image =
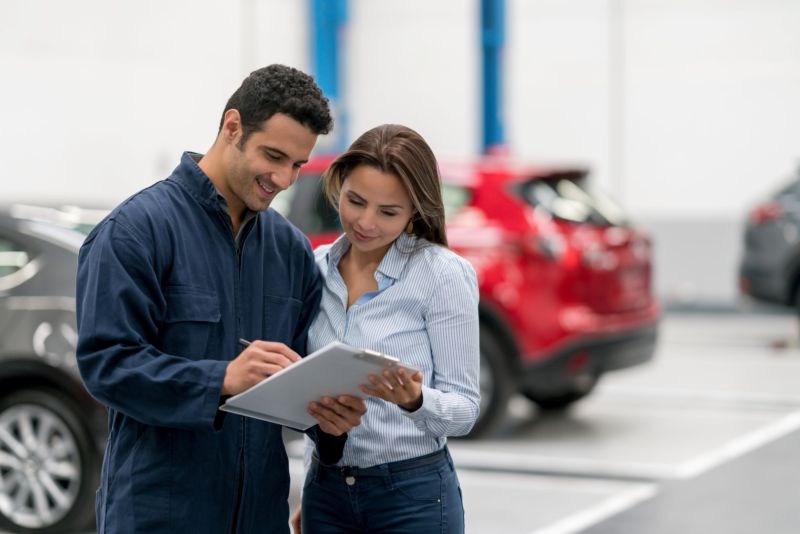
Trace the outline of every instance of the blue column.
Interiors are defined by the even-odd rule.
[[[341,87],[341,80],[343,72],[342,52],[344,35],[348,14],[348,0],[311,0],[309,8],[311,18],[310,31],[313,73],[317,82],[330,101],[335,121],[335,125],[332,134],[332,142],[322,144],[320,148],[327,148],[333,151],[345,150],[348,137],[348,122],[344,96]]]
[[[502,58],[505,41],[505,0],[481,0],[481,33],[482,55],[482,149],[484,153],[496,152],[504,147],[505,141],[503,122],[503,65]]]

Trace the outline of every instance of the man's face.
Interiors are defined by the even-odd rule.
[[[242,147],[241,142],[241,127],[238,134],[231,142],[226,152],[224,187],[228,191],[222,191],[231,209],[237,211],[245,207],[253,211],[262,211],[268,208],[272,201],[279,192],[288,188],[296,181],[301,165],[306,163],[316,142],[317,135],[308,128],[287,115],[277,113],[263,123],[261,130],[253,131]]]

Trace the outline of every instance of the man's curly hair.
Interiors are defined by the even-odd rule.
[[[224,109],[219,127],[220,131],[224,121],[224,114],[230,109],[238,109],[242,122],[243,136],[240,142],[242,146],[253,132],[260,130],[263,123],[277,113],[286,114],[310,129],[317,135],[326,134],[332,129],[333,123],[327,99],[311,76],[294,68],[278,64],[273,64],[254,71],[247,77],[229,99]]]

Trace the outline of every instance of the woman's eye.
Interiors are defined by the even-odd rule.
[[[358,205],[362,205],[363,203],[359,200],[352,198],[350,198],[348,199],[351,204]]]
[[[393,217],[397,215],[397,213],[395,212],[385,212],[387,211],[383,212],[384,215],[389,217]]]

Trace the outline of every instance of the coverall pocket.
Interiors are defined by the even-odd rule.
[[[218,298],[215,294],[192,287],[180,286],[169,286],[165,294],[166,310],[161,331],[161,344],[163,352],[193,359],[202,359],[209,356],[208,351],[208,341],[221,321],[221,312]]]

